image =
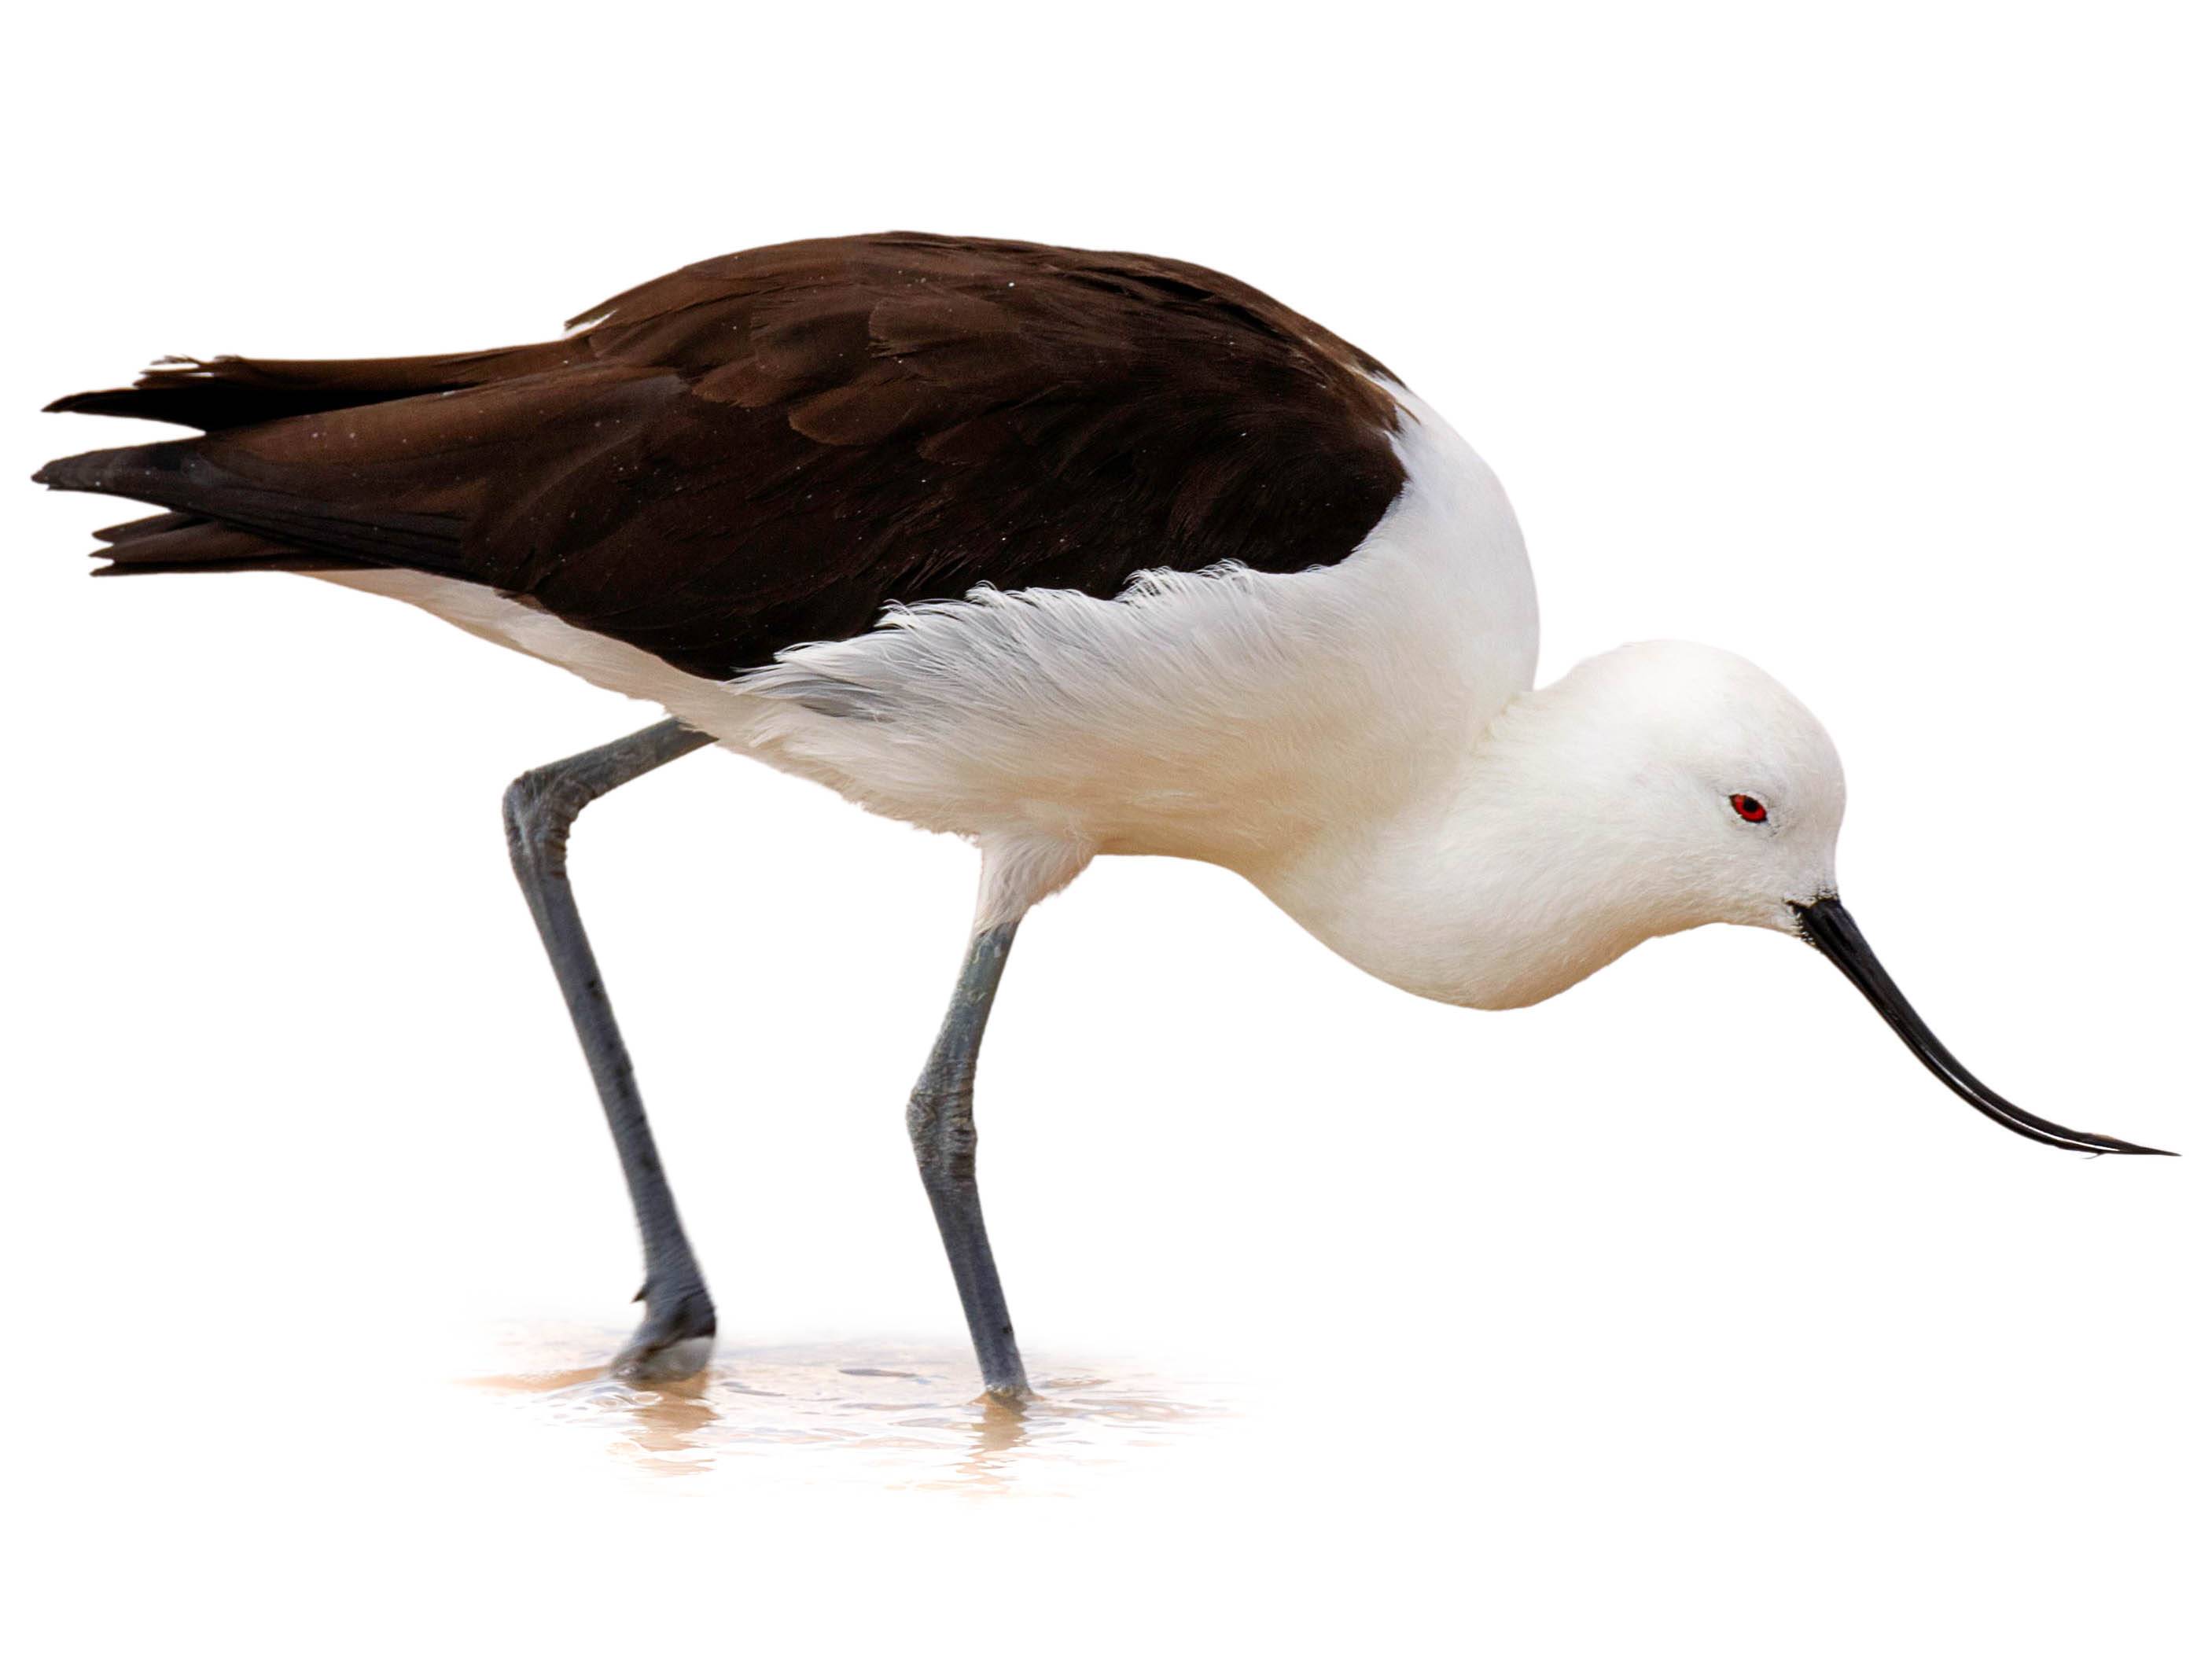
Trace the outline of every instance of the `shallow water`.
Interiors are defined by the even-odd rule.
[[[878,1487],[1063,1495],[1093,1486],[1103,1470],[1158,1456],[1236,1419],[1237,1404],[1228,1386],[1169,1378],[1133,1369],[1028,1357],[1037,1397],[1017,1407],[982,1397],[972,1356],[965,1351],[884,1342],[722,1346],[702,1374],[669,1385],[627,1384],[580,1358],[615,1352],[623,1333],[517,1332],[502,1344],[501,1370],[466,1379],[556,1433],[592,1436],[613,1455],[653,1476],[699,1478],[718,1469]]]

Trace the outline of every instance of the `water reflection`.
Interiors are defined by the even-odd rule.
[[[808,1481],[860,1481],[872,1486],[990,1492],[1068,1492],[1090,1473],[1182,1439],[1234,1414],[1228,1389],[1102,1368],[1031,1362],[1039,1395],[1018,1408],[983,1397],[969,1354],[880,1345],[794,1345],[720,1350],[705,1373],[676,1384],[631,1385],[611,1378],[601,1367],[530,1364],[588,1352],[611,1352],[620,1339],[538,1336],[509,1346],[535,1350],[502,1374],[471,1379],[555,1424],[602,1435],[610,1449],[652,1474],[696,1477],[734,1462],[758,1474],[764,1463]]]

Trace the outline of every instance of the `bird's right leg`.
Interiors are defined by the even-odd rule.
[[[976,930],[938,1040],[908,1102],[908,1125],[912,1145],[957,1288],[988,1394],[1004,1403],[1021,1402],[1031,1395],[983,1218],[975,1173],[976,1138],[974,1115],[974,1081],[981,1040],[1018,923],[1007,921]]]
[[[714,1306],[683,1226],[650,1130],[629,1057],[571,890],[566,867],[568,833],[583,806],[614,788],[710,743],[711,739],[669,719],[613,743],[523,774],[505,793],[504,816],[513,864],[562,989],[604,1107],[631,1198],[643,1246],[646,1315],[635,1334],[613,1363],[616,1374],[634,1380],[666,1380],[692,1374],[705,1364],[716,1328]]]

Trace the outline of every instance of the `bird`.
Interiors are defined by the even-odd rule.
[[[1717,922],[1798,937],[1832,963],[1947,1088],[2016,1134],[2085,1153],[2170,1154],[2039,1118],[1996,1094],[1951,1055],[1885,971],[1836,890],[1844,775],[1829,735],[1781,684],[1737,654],[1678,641],[1624,645],[1537,686],[1537,596],[1521,532],[1500,482],[1441,416],[1380,362],[1252,286],[1182,260],[982,238],[897,231],[768,246],[689,265],[592,307],[552,341],[463,354],[374,360],[162,359],[127,387],[61,398],[52,410],[155,419],[200,434],[57,459],[35,481],[156,509],[100,534],[100,574],[286,571],[411,604],[475,635],[659,708],[664,717],[626,738],[522,774],[503,797],[507,846],[608,1118],[642,1243],[644,1316],[611,1369],[642,1384],[693,1375],[710,1358],[717,1312],[678,1210],[566,871],[569,830],[591,800],[682,756],[716,745],[823,785],[871,811],[970,841],[981,855],[977,902],[950,1006],[906,1107],[907,1127],[989,1399],[1018,1405],[1032,1394],[981,1206],[974,1086],[984,1028],[1023,917],[1103,855],[1180,856],[1236,872],[1340,957],[1417,996],[1475,1009],[1516,1009],[1554,996],[1646,940]]]

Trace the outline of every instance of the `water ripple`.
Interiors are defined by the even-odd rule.
[[[507,1345],[516,1354],[503,1374],[471,1378],[558,1428],[600,1436],[610,1450],[651,1474],[695,1478],[732,1465],[757,1474],[766,1467],[811,1482],[856,1481],[879,1487],[1066,1493],[1102,1468],[1181,1442],[1236,1415],[1230,1389],[1104,1366],[1033,1362],[1037,1397],[1017,1407],[982,1397],[969,1353],[887,1344],[800,1344],[721,1349],[704,1373],[679,1383],[635,1386],[609,1376],[601,1366],[575,1367],[573,1355],[614,1351],[619,1334],[581,1338],[532,1334]]]

